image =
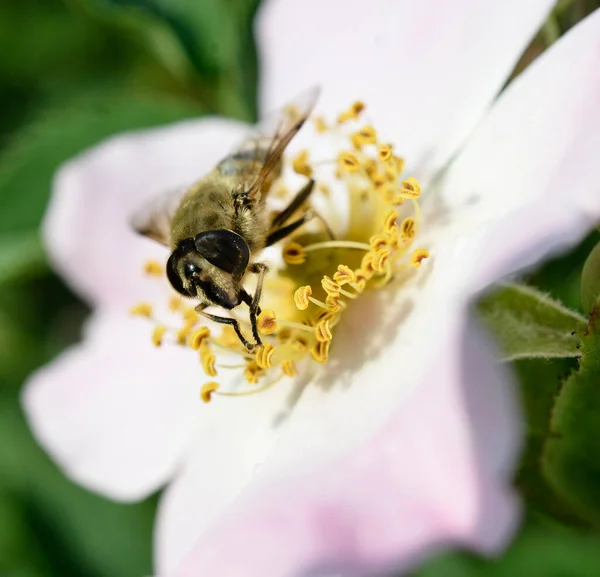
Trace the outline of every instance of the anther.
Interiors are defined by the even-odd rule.
[[[186,327],[183,328],[178,330],[176,335],[177,343],[184,346],[187,344],[189,335],[190,329]]]
[[[411,217],[407,217],[401,222],[400,229],[402,238],[407,239],[411,239],[415,237],[416,231],[416,225],[415,220]]]
[[[286,376],[293,377],[297,375],[297,371],[294,362],[290,359],[285,359],[281,364],[282,371]]]
[[[372,261],[372,268],[377,272],[381,272],[385,271],[385,266],[390,255],[390,250],[386,248],[382,248],[376,252],[373,256]]]
[[[200,347],[200,360],[203,368],[207,376],[212,377],[216,376],[217,372],[215,366],[216,358],[214,354],[213,354],[207,341],[203,341]]]
[[[392,158],[392,146],[387,144],[385,145],[381,145],[378,150],[378,157],[381,162],[386,162]]]
[[[320,363],[324,363],[328,360],[330,341],[326,341],[324,342],[317,342],[314,347],[311,348],[310,352],[311,356],[316,362]]]
[[[319,116],[314,118],[314,124],[315,128],[318,133],[323,133],[327,131],[328,129],[327,125],[323,117]]]
[[[325,319],[318,322],[315,328],[315,333],[316,339],[320,342],[324,342],[332,340],[332,333],[329,324],[329,320]]]
[[[352,141],[354,145],[358,148],[362,146],[376,143],[377,139],[376,131],[374,129],[371,125],[366,125],[358,131],[352,135]]]
[[[306,260],[306,255],[303,247],[299,243],[293,242],[289,242],[284,248],[282,252],[283,259],[289,264],[296,265],[303,264]]]
[[[338,116],[337,121],[338,124],[341,124],[350,120],[356,120],[359,114],[364,110],[365,106],[363,102],[356,101],[349,109],[343,112]]]
[[[339,264],[336,273],[333,274],[333,279],[339,286],[343,286],[345,284],[354,282],[356,277],[353,271],[347,265]]]
[[[248,364],[244,371],[244,377],[249,384],[256,384],[259,379],[259,374],[261,370],[256,361],[252,360]]]
[[[191,348],[195,350],[199,350],[202,344],[210,335],[210,329],[205,326],[198,328],[189,334],[188,343]]]
[[[423,260],[429,258],[430,254],[428,250],[421,248],[422,249],[417,249],[412,252],[410,260],[412,265],[416,268],[419,268],[421,265]]]
[[[162,345],[164,335],[167,331],[166,327],[162,326],[163,325],[159,325],[154,328],[152,335],[152,341],[154,346],[158,347]]]
[[[396,225],[398,214],[395,210],[389,210],[384,217],[384,230],[387,232],[391,232]]]
[[[419,198],[421,189],[419,184],[417,180],[413,177],[409,177],[408,179],[402,182],[402,187],[400,191],[400,195],[404,198],[410,199],[414,199]]]
[[[342,310],[342,306],[339,300],[339,296],[337,297],[329,295],[326,298],[326,305],[328,310],[334,313],[336,313]]]
[[[200,395],[203,402],[208,403],[211,401],[212,394],[216,392],[219,388],[218,383],[212,381],[205,384],[201,389]]]
[[[182,304],[182,301],[181,297],[176,295],[172,295],[169,299],[168,307],[171,312],[175,312],[179,310]]]
[[[402,173],[404,169],[405,163],[404,159],[400,157],[394,156],[393,159],[396,169],[398,174]]]
[[[303,150],[295,158],[292,163],[293,168],[296,173],[304,176],[311,177],[313,173],[312,167],[310,165],[308,161],[308,150]]]
[[[259,368],[264,369],[268,369],[272,367],[271,362],[273,355],[275,351],[275,347],[269,343],[265,343],[264,345],[257,350],[255,360]]]
[[[257,319],[257,327],[260,333],[267,335],[273,333],[277,330],[276,313],[272,310],[263,310]]]
[[[296,306],[299,310],[307,310],[309,302],[309,298],[312,293],[312,289],[309,284],[298,288],[294,294],[294,302]]]
[[[343,152],[338,156],[338,161],[341,168],[347,172],[356,172],[360,167],[360,162],[358,158],[354,153],[350,152]]]
[[[164,272],[164,266],[156,260],[148,260],[144,265],[144,273],[151,276],[163,276]]]
[[[142,302],[135,305],[129,311],[131,315],[137,316],[141,316],[149,318],[151,317],[153,312],[153,308],[151,304]]]
[[[371,236],[370,242],[371,248],[372,246],[373,251],[376,251],[387,245],[387,240],[384,236],[380,235],[376,235],[372,237]]]
[[[332,279],[328,275],[324,275],[321,281],[321,285],[324,290],[327,294],[327,295],[335,298],[339,297],[340,291],[340,286]]]

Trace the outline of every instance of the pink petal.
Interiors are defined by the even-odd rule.
[[[132,214],[144,204],[166,190],[191,183],[208,172],[242,136],[245,129],[241,123],[215,118],[208,118],[114,137],[65,164],[56,176],[53,193],[43,227],[46,244],[55,267],[74,289],[95,305],[100,304],[127,308],[135,301],[156,296],[140,273],[144,262],[153,257],[165,261],[168,255],[165,248],[134,233],[130,225]]]
[[[461,252],[457,253],[457,262],[467,265],[469,282],[479,288],[573,244],[590,231],[600,218],[600,35],[600,10],[597,10],[549,49],[505,91],[451,168],[442,186],[443,203],[456,208],[450,235],[461,234],[465,240]]]
[[[348,0],[342,4],[317,0],[269,0],[260,11],[257,28],[262,68],[261,100],[265,111],[275,108],[316,82],[325,88],[318,108],[333,116],[359,98],[368,105],[367,116],[380,131],[383,141],[391,141],[408,162],[408,172],[417,174],[423,182],[450,158],[490,105],[518,60],[521,53],[544,21],[555,1],[551,0],[518,1],[466,0],[447,2],[440,0],[401,0],[366,2],[362,0]]]
[[[97,313],[89,322],[86,339],[31,376],[24,389],[23,402],[26,415],[37,439],[74,480],[91,489],[118,500],[133,500],[141,498],[154,491],[171,477],[193,435],[200,419],[210,419],[211,415],[198,397],[203,378],[197,358],[191,351],[168,345],[157,351],[151,343],[149,323],[122,315]]]
[[[504,369],[495,363],[491,348],[472,322],[458,325],[437,350],[427,376],[375,437],[350,454],[331,461],[326,467],[297,476],[257,483],[197,545],[176,576],[218,575],[222,577],[289,577],[311,571],[359,574],[385,569],[406,570],[434,549],[456,543],[493,554],[506,543],[519,516],[516,501],[497,476],[506,477],[521,428],[512,417],[516,412]]]
[[[288,403],[292,381],[288,380],[278,386],[255,396],[220,399],[216,396],[205,410],[211,412],[211,427],[204,427],[196,439],[178,473],[161,498],[156,526],[155,543],[156,572],[161,575],[169,574],[177,569],[200,536],[207,530],[238,495],[260,468],[270,452],[277,438],[279,423]]]

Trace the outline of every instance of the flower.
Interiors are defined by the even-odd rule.
[[[330,116],[355,97],[365,102],[374,127],[406,158],[406,173],[418,177],[423,190],[421,244],[433,255],[410,288],[374,291],[346,313],[335,333],[330,359],[316,382],[295,381],[248,397],[199,402],[199,362],[186,348],[153,346],[145,322],[125,315],[132,302],[160,300],[162,288],[138,275],[140,262],[160,256],[160,248],[134,236],[126,226],[130,212],[158,189],[192,181],[219,159],[244,131],[239,124],[214,118],[116,137],[70,162],[58,174],[43,231],[57,270],[95,307],[82,342],[31,377],[24,394],[24,407],[39,440],[73,479],[109,496],[124,500],[140,498],[171,481],[161,500],[156,530],[157,572],[170,575],[287,576],[310,570],[368,572],[383,568],[406,569],[435,547],[456,543],[493,554],[504,546],[518,519],[518,504],[509,487],[521,434],[507,371],[493,362],[493,350],[470,316],[468,306],[474,294],[496,281],[578,241],[600,217],[598,164],[600,73],[598,69],[600,12],[596,12],[554,45],[508,87],[486,113],[522,51],[551,8],[552,2],[424,2],[366,3],[353,0],[342,5],[282,0],[264,5],[257,23],[263,66],[262,100],[265,110],[279,105],[307,86],[319,81],[324,88],[320,111]]]

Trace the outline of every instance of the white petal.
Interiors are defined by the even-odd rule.
[[[383,141],[394,142],[400,155],[406,157],[408,171],[418,175],[423,182],[447,161],[485,112],[517,62],[521,53],[543,22],[553,4],[554,0],[504,0],[465,0],[450,2],[435,0],[414,0],[324,2],[320,0],[271,0],[264,4],[259,14],[257,31],[262,67],[261,101],[263,110],[271,110],[280,106],[310,85],[320,83],[324,89],[319,109],[335,115],[359,98],[368,105],[367,116],[380,131]]]
[[[236,497],[260,468],[270,452],[277,438],[279,423],[288,404],[292,385],[289,379],[269,390],[254,396],[234,398],[214,398],[205,410],[211,413],[210,426],[202,426],[180,470],[161,498],[156,526],[155,541],[156,570],[159,574],[170,575],[178,568],[187,554],[198,539]]]
[[[197,423],[212,416],[198,397],[203,377],[196,355],[189,349],[165,345],[159,351],[151,344],[149,323],[122,315],[109,315],[100,313],[90,319],[85,342],[71,348],[53,362],[32,375],[26,385],[23,394],[24,410],[34,433],[40,443],[74,480],[95,491],[119,500],[136,500],[154,491],[170,478],[194,434]]]
[[[157,295],[142,279],[141,268],[146,260],[152,257],[167,260],[167,250],[153,241],[140,237],[134,233],[130,224],[132,216],[142,205],[168,189],[190,184],[205,174],[225,155],[246,130],[243,124],[216,118],[208,118],[155,129],[120,135],[80,155],[62,167],[56,177],[52,196],[43,227],[45,241],[55,267],[73,288],[92,303],[127,308],[135,301]]]
[[[441,199],[434,198],[443,212],[449,209],[448,235],[462,235],[463,243],[456,255],[457,267],[461,267],[473,289],[479,288],[573,244],[590,230],[600,219],[600,44],[600,10],[597,10],[549,49],[505,91],[451,168],[442,184]]]

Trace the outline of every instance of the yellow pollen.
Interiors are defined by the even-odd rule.
[[[306,256],[304,248],[298,243],[294,242],[290,242],[283,248],[282,255],[286,263],[290,264],[295,265],[303,264],[306,260]]]
[[[207,326],[203,326],[198,328],[189,334],[188,343],[191,348],[195,350],[199,350],[202,344],[210,335],[210,330]]]
[[[427,249],[420,248],[413,251],[411,255],[411,264],[416,268],[420,267],[423,260],[429,258],[430,254]]]
[[[324,342],[332,340],[332,333],[329,325],[329,321],[330,320],[326,319],[318,322],[315,328],[315,336],[319,342]]]
[[[285,359],[281,364],[282,371],[285,375],[289,377],[293,377],[297,375],[298,374],[294,363],[291,359]]]
[[[164,267],[158,261],[154,260],[148,260],[144,265],[144,273],[150,276],[162,276],[164,273]]]
[[[217,372],[215,368],[216,357],[212,352],[207,340],[203,340],[200,346],[200,358],[201,364],[207,376],[212,377],[216,376]]]
[[[332,279],[326,275],[324,275],[321,281],[321,285],[324,290],[327,294],[327,295],[335,298],[339,297],[340,291],[340,286]]]
[[[154,346],[158,347],[162,345],[164,336],[167,330],[163,325],[159,325],[154,328],[152,335],[152,341]]]
[[[308,150],[303,150],[295,158],[292,163],[293,168],[296,173],[304,176],[311,177],[313,173],[312,167],[310,165],[308,161]]]
[[[390,255],[390,250],[386,248],[382,248],[376,252],[373,256],[372,261],[372,268],[377,272],[381,272],[385,271],[385,266]]]
[[[411,217],[406,217],[402,222],[400,228],[402,238],[410,239],[414,238],[416,231],[416,224],[415,220]]]
[[[417,180],[413,177],[409,177],[408,179],[402,182],[402,187],[400,191],[401,198],[414,199],[419,198],[421,189],[419,184]]]
[[[333,280],[339,285],[337,286],[342,286],[345,284],[355,282],[356,278],[354,273],[347,265],[339,264],[336,272],[333,276]]]
[[[345,151],[341,153],[338,158],[339,165],[342,170],[349,172],[355,172],[359,170],[360,166],[360,162],[358,158],[354,153]]]
[[[257,319],[257,325],[259,332],[266,335],[274,333],[277,329],[276,314],[273,310],[266,310],[261,312]]]
[[[388,144],[384,144],[386,145],[381,145],[378,150],[378,157],[381,162],[385,162],[389,161],[392,157],[392,146]]]
[[[259,368],[263,369],[267,369],[271,368],[271,362],[273,355],[275,351],[275,347],[269,343],[265,343],[264,345],[257,350],[255,360]]]
[[[141,316],[149,318],[152,317],[153,312],[153,308],[151,304],[142,302],[135,305],[129,311],[131,315],[137,316]]]
[[[309,298],[312,293],[312,289],[309,284],[298,288],[294,294],[294,302],[296,306],[299,310],[307,310],[309,302]]]
[[[208,403],[211,401],[212,394],[218,391],[219,387],[218,383],[212,381],[205,384],[201,389],[200,395],[203,402]]]

